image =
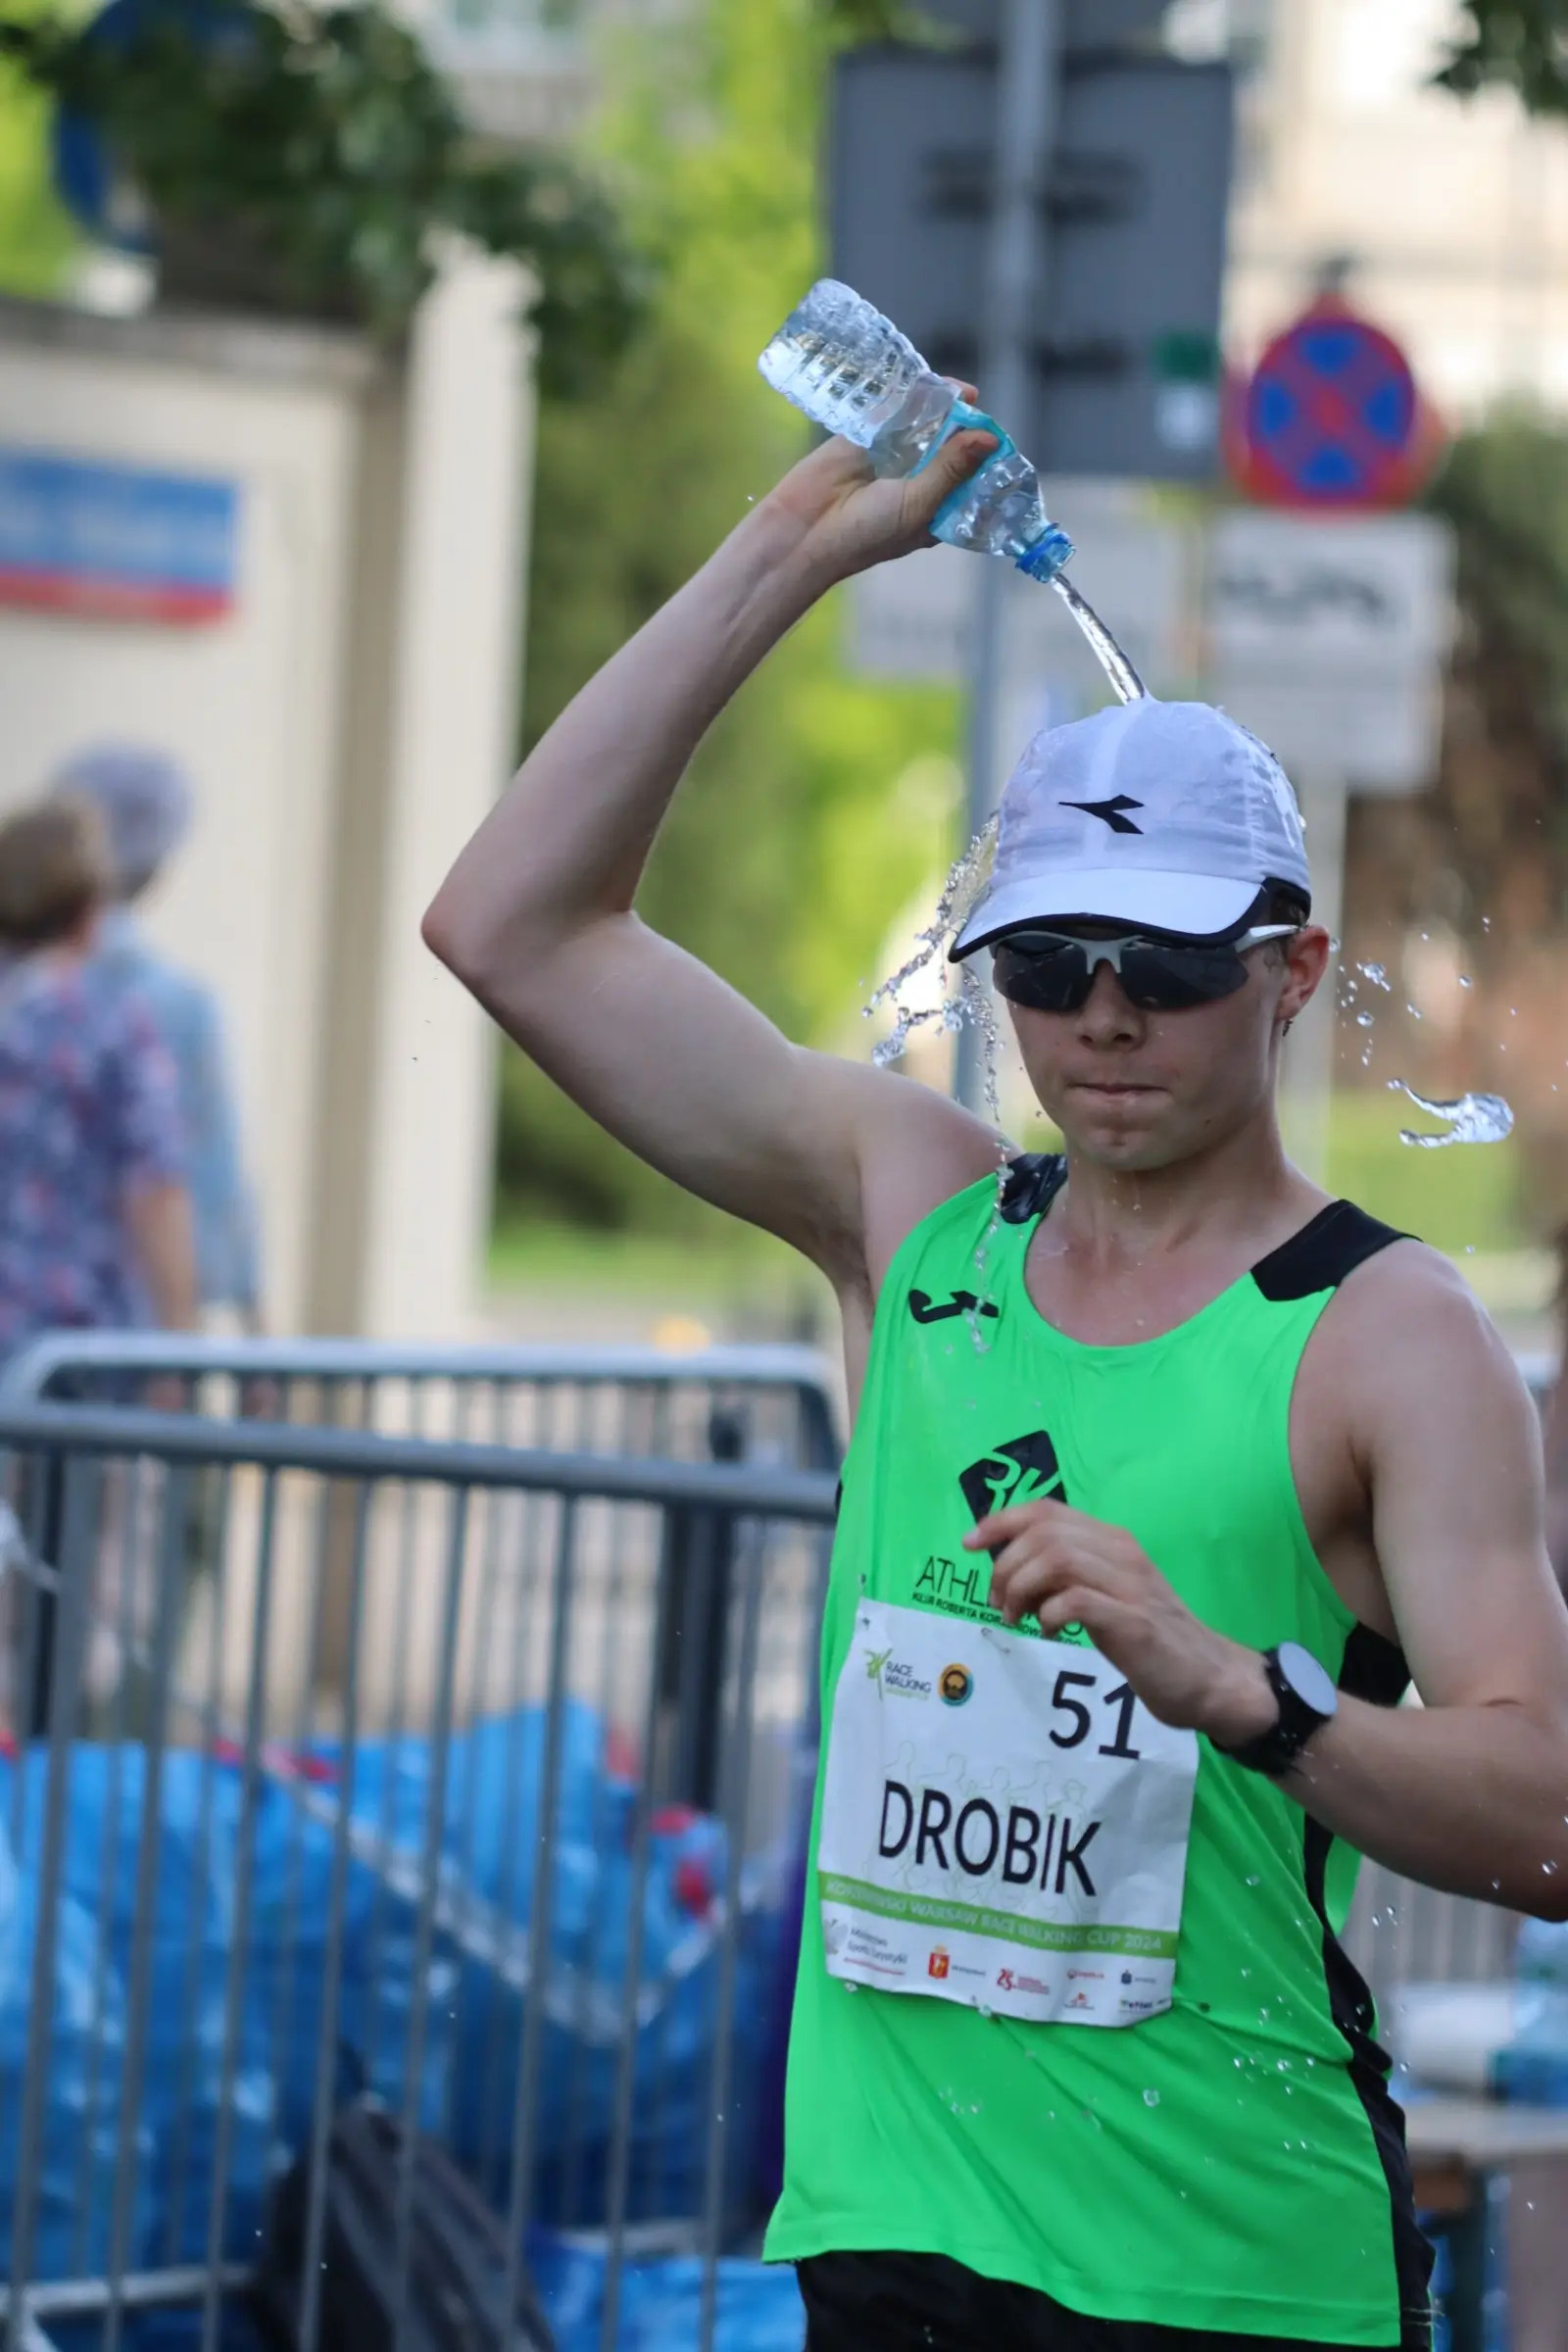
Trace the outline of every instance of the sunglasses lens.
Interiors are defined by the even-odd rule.
[[[1084,953],[1080,946],[1042,934],[1020,934],[996,944],[992,971],[997,989],[1007,1001],[1027,1008],[1057,1012],[1078,1009],[1089,994],[1090,976]]]
[[[1134,1004],[1145,1009],[1176,1010],[1218,1001],[1245,985],[1247,967],[1234,950],[1168,947],[1152,945],[1128,947],[1123,953],[1121,979],[1125,992]]]

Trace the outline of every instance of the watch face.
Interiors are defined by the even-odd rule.
[[[1338,1692],[1334,1682],[1320,1662],[1300,1644],[1286,1641],[1279,1644],[1277,1653],[1280,1669],[1293,1691],[1316,1714],[1329,1718],[1337,1712]]]

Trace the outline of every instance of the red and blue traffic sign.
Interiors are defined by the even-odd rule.
[[[1231,408],[1231,464],[1243,487],[1263,503],[1308,509],[1379,509],[1406,504],[1430,469],[1436,439],[1406,357],[1391,336],[1334,300],[1319,303],[1270,343]]]

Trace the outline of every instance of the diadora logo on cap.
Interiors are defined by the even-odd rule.
[[[1119,794],[1105,801],[1076,803],[1064,802],[1061,806],[1075,808],[1099,818],[1114,833],[1129,835],[1142,835],[1145,830],[1132,822],[1126,811],[1142,808],[1145,805],[1124,794]]]
[[[958,1479],[964,1498],[976,1523],[996,1512],[1049,1495],[1064,1503],[1068,1499],[1054,1442],[1047,1431],[1039,1430],[1004,1445],[965,1469]]]

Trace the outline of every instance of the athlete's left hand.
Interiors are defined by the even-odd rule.
[[[1048,1640],[1074,1623],[1081,1624],[1099,1650],[1122,1672],[1150,1712],[1168,1725],[1201,1731],[1225,1744],[1236,1744],[1270,1730],[1278,1708],[1268,1685],[1261,1654],[1215,1632],[1196,1617],[1131,1535],[1052,1498],[1043,1498],[990,1515],[963,1539],[965,1548],[990,1551],[994,1559],[990,1602],[1011,1626],[1032,1612]]]

